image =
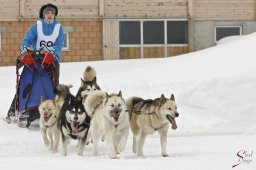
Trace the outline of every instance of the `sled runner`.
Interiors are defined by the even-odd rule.
[[[35,120],[41,118],[39,113],[38,108],[40,104],[41,96],[45,99],[54,99],[55,97],[53,90],[56,78],[55,77],[55,67],[54,62],[55,60],[52,54],[47,52],[42,52],[40,49],[35,51],[28,51],[28,56],[22,56],[22,55],[17,58],[16,65],[16,76],[17,74],[16,83],[15,108],[15,115],[17,120],[18,126],[23,127],[29,127],[31,123]]]

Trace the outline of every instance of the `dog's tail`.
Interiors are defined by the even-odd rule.
[[[54,88],[54,93],[56,94],[55,101],[58,102],[61,100],[64,100],[64,98],[71,94],[69,89],[73,87],[73,85],[71,84],[66,84],[68,85],[64,84],[59,84],[55,87]]]
[[[131,120],[133,109],[134,111],[134,106],[139,103],[143,101],[143,99],[139,97],[131,97],[127,99],[126,99],[125,103],[126,103],[127,108],[129,111],[129,117]]]
[[[86,81],[93,81],[95,79],[96,82],[96,72],[94,68],[90,66],[87,66],[84,72],[83,76],[83,80]]]
[[[106,97],[106,92],[100,91],[95,91],[95,92],[89,95],[86,99],[84,103],[83,102],[86,111],[89,116],[92,117],[95,111],[103,102]]]

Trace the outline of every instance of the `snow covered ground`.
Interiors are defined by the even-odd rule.
[[[122,90],[123,97],[137,96],[145,98],[156,98],[163,94],[169,98],[173,92],[175,96],[180,117],[176,119],[178,129],[174,131],[170,129],[168,133],[168,140],[167,149],[170,157],[164,158],[160,156],[160,144],[158,134],[150,135],[146,140],[144,151],[144,157],[137,157],[131,153],[132,139],[130,133],[125,150],[115,161],[108,158],[106,143],[100,143],[99,157],[93,157],[91,153],[91,145],[85,147],[84,156],[80,157],[76,155],[76,141],[72,141],[68,148],[68,157],[63,157],[60,151],[56,154],[52,154],[44,146],[38,127],[35,122],[29,129],[22,129],[13,124],[8,124],[0,120],[0,170],[18,170],[22,169],[31,170],[59,169],[66,170],[74,169],[113,170],[117,169],[128,170],[172,170],[186,170],[190,169],[199,170],[210,170],[245,169],[252,170],[256,169],[256,70],[256,33],[241,37],[231,42],[225,43],[212,48],[176,57],[157,59],[122,60],[70,63],[62,63],[60,82],[66,84],[73,83],[72,93],[76,93],[80,84],[80,79],[86,66],[90,65],[96,69],[98,82],[101,88],[110,93]],[[5,117],[15,91],[15,67],[0,67],[0,117]],[[238,166],[232,168],[233,164]]]

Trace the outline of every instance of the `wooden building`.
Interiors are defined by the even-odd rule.
[[[65,31],[65,47],[61,53],[63,62],[100,60],[119,59],[168,57],[186,53],[214,46],[217,41],[225,36],[249,34],[256,31],[256,0],[147,0],[50,0],[46,1],[36,0],[0,0],[0,66],[14,65],[19,52],[19,46],[26,32],[33,23],[39,19],[39,10],[41,6],[47,3],[52,3],[59,7],[58,19],[63,26]]]

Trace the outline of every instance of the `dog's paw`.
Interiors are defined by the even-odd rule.
[[[118,158],[116,154],[113,154],[109,155],[110,159],[117,159]]]
[[[57,153],[57,148],[53,148],[52,153]]]
[[[52,153],[57,153],[57,148],[59,147],[55,146],[52,146],[48,149],[52,151]]]
[[[77,153],[78,156],[83,156],[83,150],[78,150]]]
[[[67,156],[67,152],[63,151],[62,150],[62,154],[63,156]]]
[[[162,153],[162,157],[168,157],[170,156],[166,153]]]
[[[44,143],[46,147],[49,147],[50,143],[49,140],[45,140]]]
[[[50,151],[53,151],[53,147],[51,145],[49,148]]]
[[[101,138],[101,141],[104,142],[105,140],[105,138],[104,134]]]

